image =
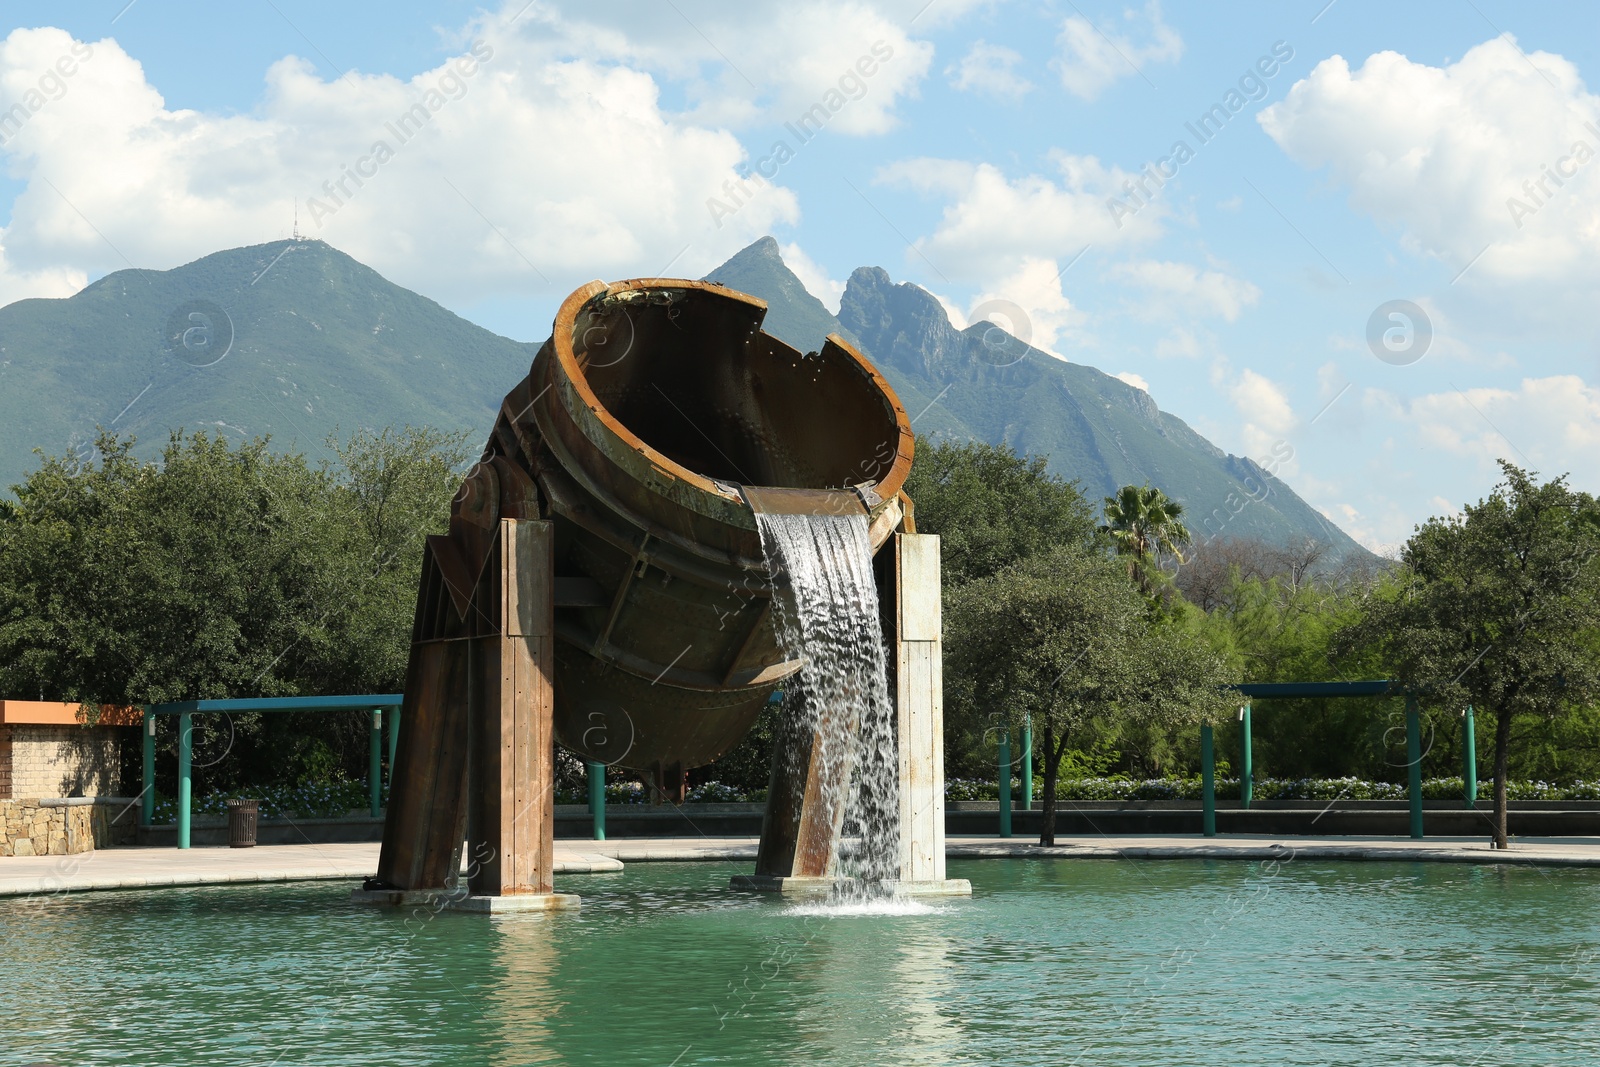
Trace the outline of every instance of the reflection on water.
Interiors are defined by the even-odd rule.
[[[881,1063],[919,1065],[954,1061],[964,1045],[964,1032],[952,1008],[951,961],[953,942],[949,937],[936,932],[912,930],[901,941],[894,962],[894,1014],[888,1022],[887,1055]]]
[[[488,934],[490,970],[494,976],[485,989],[483,1012],[489,1033],[495,1036],[485,1046],[490,1061],[503,1064],[541,1064],[562,1062],[554,1047],[551,1024],[564,1006],[556,976],[557,964],[556,927],[564,918],[551,912],[490,917]]]
[[[0,960],[7,996],[0,1062],[117,1065],[420,1064],[424,1065],[955,1064],[1531,1064],[1600,1062],[1600,872],[1389,864],[1025,861],[953,864],[952,876],[972,878],[977,896],[853,915],[726,890],[734,865],[635,865],[622,875],[565,878],[561,888],[585,895],[579,913],[502,916],[389,912],[346,904],[347,885],[315,884],[79,895],[34,902],[0,899]]]

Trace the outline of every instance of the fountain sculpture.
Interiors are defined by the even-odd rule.
[[[648,279],[584,285],[563,303],[528,375],[506,396],[483,454],[454,497],[449,534],[427,538],[379,873],[360,896],[395,903],[454,887],[466,847],[468,906],[489,910],[570,906],[577,899],[552,892],[553,741],[586,759],[639,771],[662,795],[681,798],[686,771],[713,761],[738,742],[779,686],[786,699],[755,875],[736,883],[788,892],[815,890],[845,877],[905,892],[970,892],[944,874],[938,537],[915,533],[912,503],[902,490],[914,454],[911,424],[891,387],[861,354],[836,335],[804,355],[761,330],[765,302],[709,282]]]

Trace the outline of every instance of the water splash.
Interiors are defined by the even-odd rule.
[[[775,598],[777,635],[785,654],[804,663],[790,687],[798,699],[787,699],[787,713],[800,716],[797,736],[814,736],[826,810],[843,810],[843,827],[832,866],[841,883],[834,895],[853,900],[890,893],[883,883],[898,877],[900,836],[897,784],[898,758],[886,668],[886,657],[866,514],[799,515],[758,513],[756,518],[769,571],[784,578],[781,595]]]
[[[950,909],[930,905],[909,896],[892,896],[886,895],[856,900],[833,900],[796,903],[785,908],[782,914],[806,917],[813,916],[832,918],[850,916],[904,916],[942,914]]]

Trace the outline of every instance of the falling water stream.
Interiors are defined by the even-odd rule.
[[[803,662],[786,698],[786,714],[801,716],[792,736],[815,736],[824,787],[823,804],[844,807],[844,830],[834,858],[843,896],[856,898],[884,893],[883,881],[897,878],[899,853],[898,764],[878,602],[866,514],[799,515],[758,513],[756,518],[769,571],[780,578],[781,595],[775,597],[778,640],[786,656]]]

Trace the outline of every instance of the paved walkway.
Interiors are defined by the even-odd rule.
[[[204,847],[183,850],[160,847],[114,848],[68,856],[0,858],[0,897],[96,890],[315,880],[345,880],[356,882],[375,873],[380,845],[375,843],[272,845],[243,849]],[[621,872],[621,862],[590,850],[587,842],[578,842],[579,849],[558,845],[555,854],[555,874]]]
[[[1366,837],[1284,837],[1229,835],[1209,839],[1183,836],[1063,837],[1055,848],[1040,848],[1031,838],[949,837],[946,852],[952,858],[1169,858],[1377,860],[1600,867],[1600,838],[1527,838],[1514,840],[1512,849],[1498,853],[1480,839],[1442,838],[1424,840]],[[96,890],[312,880],[360,880],[376,871],[378,843],[257,846],[251,849],[208,848],[119,848],[63,857],[0,858],[0,897]],[[625,838],[602,842],[558,840],[555,856],[557,875],[620,872],[625,863],[677,861],[754,861],[758,841],[753,837]]]
[[[1416,861],[1600,867],[1600,837],[1515,839],[1505,852],[1491,850],[1486,839],[1440,838],[1422,840],[1382,837],[1309,837],[1253,835],[1229,835],[1210,838],[1183,836],[1059,837],[1055,848],[1041,848],[1032,837],[1001,838],[988,836],[948,836],[946,852],[949,858],[1124,858],[1133,859],[1212,858],[1247,860],[1298,858],[1315,859]],[[754,860],[758,838],[629,838],[587,843],[584,847],[627,863],[659,861]]]

